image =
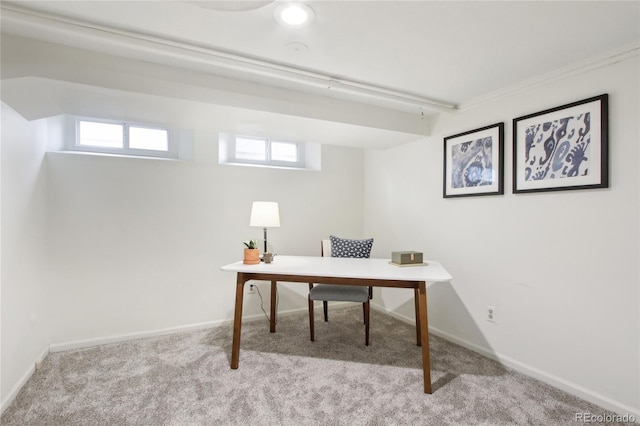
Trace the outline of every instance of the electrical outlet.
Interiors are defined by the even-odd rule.
[[[256,289],[255,285],[251,284],[250,284],[248,292],[248,294],[254,294],[256,293]]]
[[[487,306],[486,317],[487,321],[496,323],[496,308],[493,306],[489,305]]]

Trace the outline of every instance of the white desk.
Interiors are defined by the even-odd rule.
[[[322,284],[353,285],[403,288],[414,288],[417,344],[422,347],[422,353],[424,384],[424,393],[431,393],[431,388],[426,291],[426,282],[435,282],[450,281],[453,277],[436,261],[426,261],[426,266],[400,266],[390,265],[388,259],[365,259],[299,256],[277,256],[271,264],[244,265],[241,261],[224,266],[222,270],[237,273],[233,339],[231,365],[231,369],[238,369],[239,357],[244,286],[248,280],[262,280],[271,282],[271,314],[270,331],[275,332],[275,301],[277,281]]]

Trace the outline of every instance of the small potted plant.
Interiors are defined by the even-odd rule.
[[[244,255],[243,264],[260,264],[259,251],[257,247],[257,242],[254,240],[249,240],[242,243],[247,247],[244,250]]]

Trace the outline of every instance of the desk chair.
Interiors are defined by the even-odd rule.
[[[372,297],[372,287],[335,285],[331,284],[317,284],[309,283],[309,293],[308,297],[310,332],[310,340],[315,341],[314,330],[314,301],[321,300],[323,303],[324,321],[328,322],[328,301],[339,301],[358,302],[363,304],[363,312],[365,328],[365,345],[369,346],[370,300]],[[322,240],[321,245],[321,255],[333,257],[350,257],[369,258],[371,249],[373,243],[373,239],[360,240],[348,240],[331,236],[329,240]]]

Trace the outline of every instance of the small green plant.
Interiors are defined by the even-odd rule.
[[[245,246],[249,249],[256,249],[257,247],[257,241],[255,240],[249,240],[243,242]]]

